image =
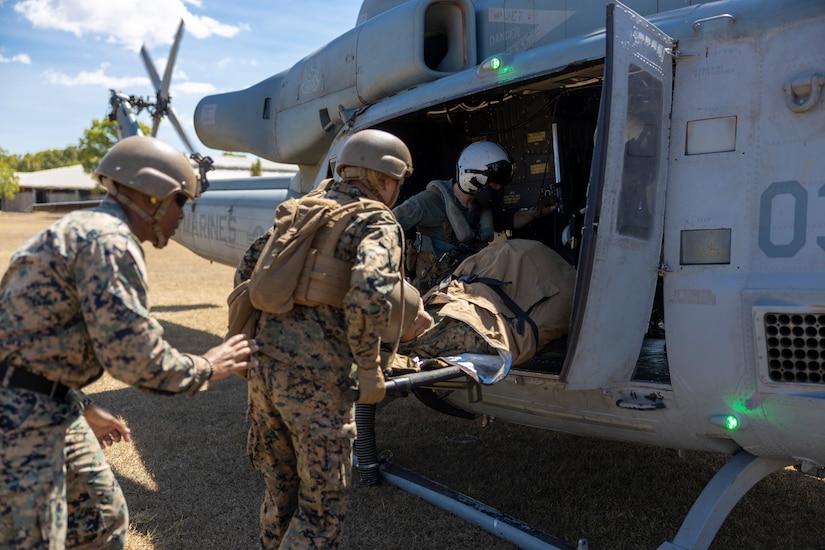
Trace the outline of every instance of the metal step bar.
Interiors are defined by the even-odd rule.
[[[572,546],[561,540],[538,530],[525,523],[520,521],[465,495],[393,464],[380,465],[379,471],[381,479],[436,506],[478,526],[488,532],[525,550],[576,550],[577,546]],[[586,549],[586,541],[580,541],[578,548],[582,550]]]

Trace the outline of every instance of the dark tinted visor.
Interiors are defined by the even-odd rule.
[[[483,175],[487,177],[487,183],[492,182],[501,185],[506,185],[511,179],[513,175],[514,169],[513,163],[507,160],[500,160],[486,165],[484,170],[465,169],[465,173],[470,173]]]

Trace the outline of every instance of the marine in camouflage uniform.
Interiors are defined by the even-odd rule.
[[[197,181],[186,159],[174,148],[155,139],[141,136],[123,139],[106,154],[96,174],[110,192],[98,208],[70,213],[29,240],[14,254],[0,284],[0,510],[0,548],[123,548],[129,521],[122,492],[104,458],[95,434],[82,413],[91,411],[90,400],[78,390],[101,376],[104,370],[124,382],[151,392],[194,394],[209,378],[221,379],[247,366],[245,358],[257,348],[243,337],[209,350],[204,357],[179,353],[164,340],[162,326],[149,315],[145,265],[140,241],[151,239],[157,248],[164,246],[183,216],[182,204],[197,195]]]
[[[389,323],[390,307],[386,297],[401,278],[402,231],[388,208],[357,213],[340,236],[334,257],[353,264],[349,288],[341,307],[323,304],[313,307],[295,305],[290,311],[276,315],[263,311],[255,337],[261,348],[259,368],[248,374],[248,417],[250,424],[247,449],[254,466],[263,474],[266,488],[260,512],[260,533],[262,548],[301,549],[307,548],[332,549],[338,546],[348,505],[346,490],[352,464],[352,444],[356,434],[351,387],[355,378],[362,398],[358,402],[375,403],[384,398],[379,332]],[[337,169],[343,180],[330,184],[323,196],[342,204],[356,198],[372,198],[392,207],[404,179],[412,173],[411,157],[405,145],[393,135],[372,129],[354,133],[340,153]],[[270,232],[251,245],[236,272],[235,285],[249,278]]]
[[[503,356],[516,365],[529,360],[548,343],[568,334],[576,277],[576,271],[563,257],[549,247],[537,241],[522,239],[509,239],[492,244],[466,259],[456,268],[451,277],[425,296],[425,303],[434,320],[432,327],[413,340],[401,343],[398,350],[400,354],[431,358],[473,353]]]

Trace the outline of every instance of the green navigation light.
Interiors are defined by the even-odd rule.
[[[722,414],[711,416],[709,419],[712,423],[729,431],[734,431],[746,429],[748,428],[747,418],[744,417],[741,419],[737,416],[733,414]]]

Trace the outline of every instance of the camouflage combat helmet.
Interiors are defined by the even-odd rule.
[[[181,193],[191,200],[200,195],[198,182],[193,169],[184,155],[169,144],[154,138],[145,136],[132,136],[120,140],[106,153],[95,172],[95,177],[104,184],[109,192],[113,191],[112,181],[124,186],[129,187],[162,201],[176,193]],[[101,177],[106,175],[111,181]]]
[[[374,129],[364,129],[352,135],[342,149],[338,158],[336,170],[341,176],[344,167],[350,166],[371,169],[399,180],[410,177],[413,171],[410,151],[404,143],[397,137],[385,131]]]
[[[190,201],[200,195],[199,181],[185,156],[170,145],[153,137],[141,136],[130,136],[119,141],[107,152],[97,168],[94,175],[106,188],[109,194],[125,208],[130,210],[151,227],[154,234],[153,245],[157,248],[163,248],[168,242],[168,237],[164,232],[160,222],[173,202],[177,201],[182,210],[184,203],[179,201],[180,196]],[[150,197],[151,204],[156,205],[154,209],[146,210],[118,188],[128,188]]]

